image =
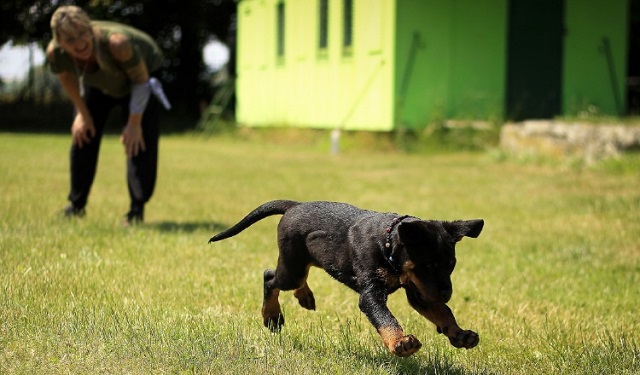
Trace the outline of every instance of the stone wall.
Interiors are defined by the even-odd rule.
[[[542,120],[536,120],[504,125],[501,131],[500,142],[501,148],[509,153],[518,154],[549,156],[559,158],[582,158],[588,164],[632,150],[640,151],[640,125],[591,124],[571,123],[564,123]]]

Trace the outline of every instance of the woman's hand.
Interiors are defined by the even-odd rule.
[[[143,136],[142,127],[139,121],[135,121],[132,117],[137,116],[133,114],[130,117],[130,118],[121,135],[120,140],[124,146],[127,157],[131,158],[138,155],[139,152],[145,151],[145,145]]]
[[[95,135],[95,128],[93,124],[92,118],[89,116],[83,116],[82,114],[78,113],[75,118],[71,128],[72,138],[72,143],[79,148],[82,148],[84,144],[88,144]]]

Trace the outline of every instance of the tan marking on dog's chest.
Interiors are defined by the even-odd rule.
[[[398,276],[390,272],[386,269],[382,268],[378,268],[376,271],[377,275],[383,280],[384,280],[385,284],[389,290],[394,290],[398,289],[401,285],[400,281]]]
[[[408,261],[403,264],[400,275],[395,274],[383,268],[379,268],[377,271],[378,276],[384,280],[386,285],[388,289],[394,291],[403,286],[408,284],[408,282],[413,276],[412,271],[414,267],[414,262]]]
[[[406,261],[402,266],[401,273],[399,277],[399,280],[401,285],[408,285],[409,280],[413,278],[414,277],[413,272],[414,267],[415,269],[415,264],[411,261]]]

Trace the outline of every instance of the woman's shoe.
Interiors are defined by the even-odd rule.
[[[85,216],[86,214],[85,208],[80,208],[76,207],[72,204],[70,204],[62,210],[62,216],[69,219],[72,218],[81,218]]]
[[[143,223],[143,210],[139,209],[132,209],[125,215],[123,225],[126,227],[135,225]]]

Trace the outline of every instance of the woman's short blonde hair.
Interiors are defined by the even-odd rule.
[[[58,42],[60,32],[74,36],[84,31],[91,29],[91,21],[86,12],[79,7],[70,5],[68,6],[60,6],[52,15],[50,24],[54,40]]]

